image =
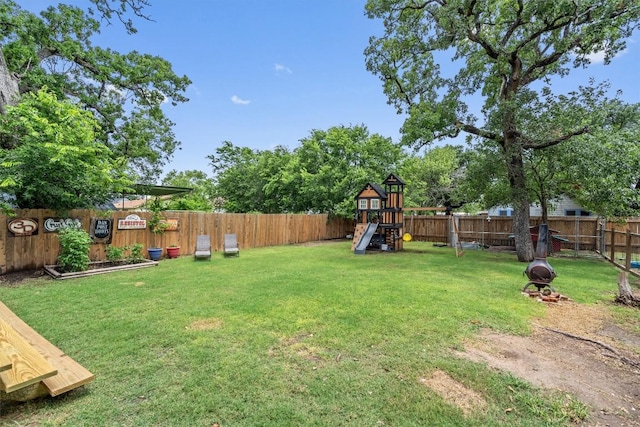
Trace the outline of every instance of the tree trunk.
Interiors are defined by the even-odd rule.
[[[513,216],[513,230],[515,238],[516,253],[519,261],[524,262],[531,262],[534,258],[534,252],[530,232],[530,228],[529,201],[521,149],[519,149],[514,142],[505,141],[505,150],[508,160],[508,171],[514,211]]]
[[[8,68],[6,62],[4,55],[0,48],[0,114],[5,114],[7,104],[8,105],[16,105],[19,95],[18,79],[14,77]]]
[[[534,251],[530,233],[529,204],[527,200],[518,200],[516,203],[514,199],[513,226],[513,230],[515,238],[516,253],[519,261],[524,262],[531,262],[534,258]]]
[[[541,198],[541,208],[542,216],[541,214],[542,223],[547,224],[548,224],[548,203],[546,194],[543,191],[543,195]]]
[[[615,302],[627,305],[636,307],[640,307],[640,298],[636,297],[631,289],[630,285],[628,281],[628,276],[626,272],[620,272],[619,274],[618,281],[619,295],[615,298]]]

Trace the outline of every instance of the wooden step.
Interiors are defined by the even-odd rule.
[[[0,319],[0,351],[6,355],[11,362],[11,368],[0,373],[0,389],[6,393],[10,393],[40,382],[40,381],[57,374],[57,370],[13,328],[4,320]]]
[[[51,396],[56,396],[86,384],[94,380],[95,376],[89,371],[39,334],[28,325],[10,310],[7,306],[0,302],[0,319],[2,319],[18,332],[28,343],[42,355],[57,372],[56,375],[43,379],[42,382]]]

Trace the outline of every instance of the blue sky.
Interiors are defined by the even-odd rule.
[[[315,128],[325,130],[333,126],[365,124],[370,131],[398,141],[403,119],[386,102],[380,79],[366,71],[363,52],[371,35],[380,35],[383,23],[368,19],[364,14],[364,0],[150,0],[149,13],[154,22],[136,20],[137,34],[128,36],[118,21],[104,28],[94,43],[123,53],[133,50],[160,56],[171,62],[177,75],[186,74],[193,82],[187,91],[188,103],[166,108],[167,115],[176,123],[175,132],[182,146],[165,170],[199,169],[211,175],[211,169],[206,158],[224,141],[231,141],[234,145],[266,150],[281,144],[292,149]],[[622,89],[626,102],[640,102],[640,86],[637,75],[640,64],[640,34],[629,42],[627,50],[607,67],[596,61],[586,70],[575,70],[559,83],[568,88],[587,83],[589,77],[610,80],[613,90]],[[20,5],[34,11],[58,2],[41,0],[18,0]],[[68,4],[84,5],[85,1],[66,0]]]

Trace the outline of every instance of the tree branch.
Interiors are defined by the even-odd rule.
[[[565,141],[577,136],[585,134],[590,132],[589,127],[585,127],[563,135],[557,138],[545,141],[539,142],[527,139],[520,134],[516,135],[523,141],[523,148],[528,149],[540,149],[549,147],[557,145]]]
[[[522,23],[522,14],[524,7],[522,0],[518,0],[518,6],[517,17],[512,24],[508,29],[505,34],[501,42],[501,46],[505,46],[507,42],[510,38],[514,32]]]
[[[600,347],[610,352],[617,358],[621,361],[630,365],[637,368],[640,368],[640,362],[635,361],[628,358],[624,356],[619,354],[614,348],[606,344],[599,341],[584,337],[575,335],[570,333],[546,327],[543,327],[545,330],[562,335],[570,338],[584,341],[595,344]]]
[[[457,121],[456,124],[456,128],[476,136],[495,141],[501,145],[504,143],[503,138],[499,134],[481,129],[475,126]]]

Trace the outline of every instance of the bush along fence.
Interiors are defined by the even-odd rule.
[[[76,224],[91,234],[92,242],[89,256],[92,261],[101,261],[107,259],[107,247],[130,247],[136,244],[143,244],[145,253],[151,247],[167,248],[179,246],[181,255],[193,255],[198,235],[210,235],[213,251],[222,251],[224,234],[236,233],[240,248],[262,247],[302,243],[327,239],[342,238],[354,229],[353,221],[336,218],[330,220],[326,214],[229,214],[183,211],[164,211],[160,214],[165,225],[161,233],[152,233],[149,227],[153,212],[73,210],[63,213],[47,210],[16,210],[11,217],[0,213],[0,274],[16,271],[38,269],[48,265],[56,264],[60,251],[58,230],[66,224]]]

